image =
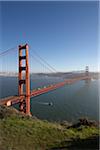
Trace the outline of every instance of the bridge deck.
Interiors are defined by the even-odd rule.
[[[85,77],[77,77],[72,79],[68,79],[62,82],[58,83],[55,84],[47,87],[36,90],[32,90],[30,94],[31,97],[39,96],[40,95],[48,92],[54,90],[63,86],[67,84],[72,84],[76,82],[81,80],[85,80],[89,79],[90,81],[91,77],[87,76],[83,76]],[[5,98],[1,99],[0,100],[0,105],[5,105],[10,106],[14,104],[18,103],[26,96],[12,96],[8,97]]]

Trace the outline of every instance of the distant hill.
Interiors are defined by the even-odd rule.
[[[34,78],[41,77],[46,77],[44,76],[49,77],[58,77],[64,79],[66,79],[80,76],[84,76],[85,74],[85,72],[81,71],[83,72],[79,71],[74,71],[70,72],[64,72],[50,73],[33,73],[29,74],[32,75],[30,76]],[[18,73],[14,72],[0,72],[0,76],[3,77],[18,77]],[[98,72],[90,72],[91,73],[89,73],[91,77],[92,75],[92,78],[96,79],[100,79],[100,73]],[[24,77],[24,74],[23,75]]]

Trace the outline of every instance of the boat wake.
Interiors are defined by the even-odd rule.
[[[52,106],[54,104],[51,102],[36,102],[39,104],[43,105],[47,105]]]

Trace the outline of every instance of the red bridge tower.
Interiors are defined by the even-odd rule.
[[[28,54],[29,56],[28,51],[29,51],[28,44],[24,45],[19,45],[19,85],[18,90],[19,96],[24,96],[24,99],[21,99],[19,107],[20,107],[20,111],[26,113],[28,115],[30,115],[30,78],[29,69],[29,65]],[[24,92],[23,85],[25,85],[25,94]]]
[[[89,66],[86,66],[85,73],[86,76],[89,76]]]

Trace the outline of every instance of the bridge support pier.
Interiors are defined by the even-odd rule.
[[[87,78],[85,81],[86,84],[89,84],[91,80],[91,77],[89,73],[89,66],[86,66],[85,73],[85,75]]]
[[[20,111],[26,113],[28,115],[30,115],[30,78],[29,69],[29,65],[28,54],[29,56],[28,51],[28,46],[27,44],[22,46],[20,44],[19,47],[19,86],[18,90],[19,96],[20,96],[24,95],[24,99],[21,100],[20,103],[19,107]],[[25,91],[24,93],[24,89],[23,87],[25,84]]]
[[[89,66],[86,66],[85,73],[86,76],[89,76]]]

